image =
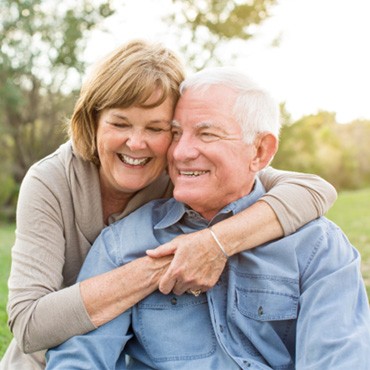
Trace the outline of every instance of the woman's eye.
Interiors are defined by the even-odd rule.
[[[147,129],[151,132],[157,133],[165,131],[163,128],[159,127],[151,127]]]
[[[114,122],[107,121],[107,123],[117,128],[126,128],[130,126],[126,123],[122,123]]]

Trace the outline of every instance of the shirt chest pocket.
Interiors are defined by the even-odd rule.
[[[237,287],[235,291],[234,322],[239,331],[244,348],[253,356],[257,358],[262,358],[274,368],[289,369],[293,367],[295,352],[295,332],[299,298],[299,286],[298,282],[292,281],[287,282],[281,281],[274,281],[270,282],[261,280],[247,279],[242,286]]]
[[[255,289],[236,290],[236,302],[239,312],[245,316],[258,321],[275,321],[295,319],[297,318],[298,303],[298,297],[287,293],[270,291]]]
[[[176,361],[180,361],[204,358],[212,355],[216,349],[216,340],[212,327],[206,294],[201,294],[198,298],[192,295],[186,294],[179,296],[164,295],[158,292],[155,292],[138,304],[133,312],[133,327],[135,334],[147,353],[154,362]]]

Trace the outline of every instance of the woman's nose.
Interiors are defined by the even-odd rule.
[[[146,141],[144,133],[140,130],[132,130],[129,135],[127,139],[126,144],[132,151],[144,149],[146,148]]]

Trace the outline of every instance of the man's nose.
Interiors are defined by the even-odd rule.
[[[194,159],[198,156],[199,153],[196,141],[194,138],[188,136],[183,134],[179,140],[173,143],[174,147],[173,152],[173,158],[178,161],[186,161]]]

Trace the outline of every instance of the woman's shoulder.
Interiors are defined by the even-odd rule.
[[[73,154],[72,147],[71,143],[68,141],[62,145],[53,152],[33,164],[28,171],[26,175],[39,176],[43,177],[48,178],[55,176],[63,170],[66,166],[72,159]]]
[[[28,187],[36,189],[47,189],[53,192],[70,192],[79,187],[83,187],[88,183],[91,188],[91,183],[98,179],[97,170],[95,165],[82,159],[74,153],[72,143],[69,141],[62,145],[52,153],[32,165],[25,176],[22,182],[22,188]]]
[[[35,177],[42,181],[57,183],[57,181],[64,179],[71,182],[72,178],[80,177],[80,183],[83,178],[86,178],[86,182],[94,174],[95,176],[97,170],[95,165],[82,159],[81,157],[75,154],[72,143],[68,140],[53,152],[32,165],[25,176],[30,176]]]

